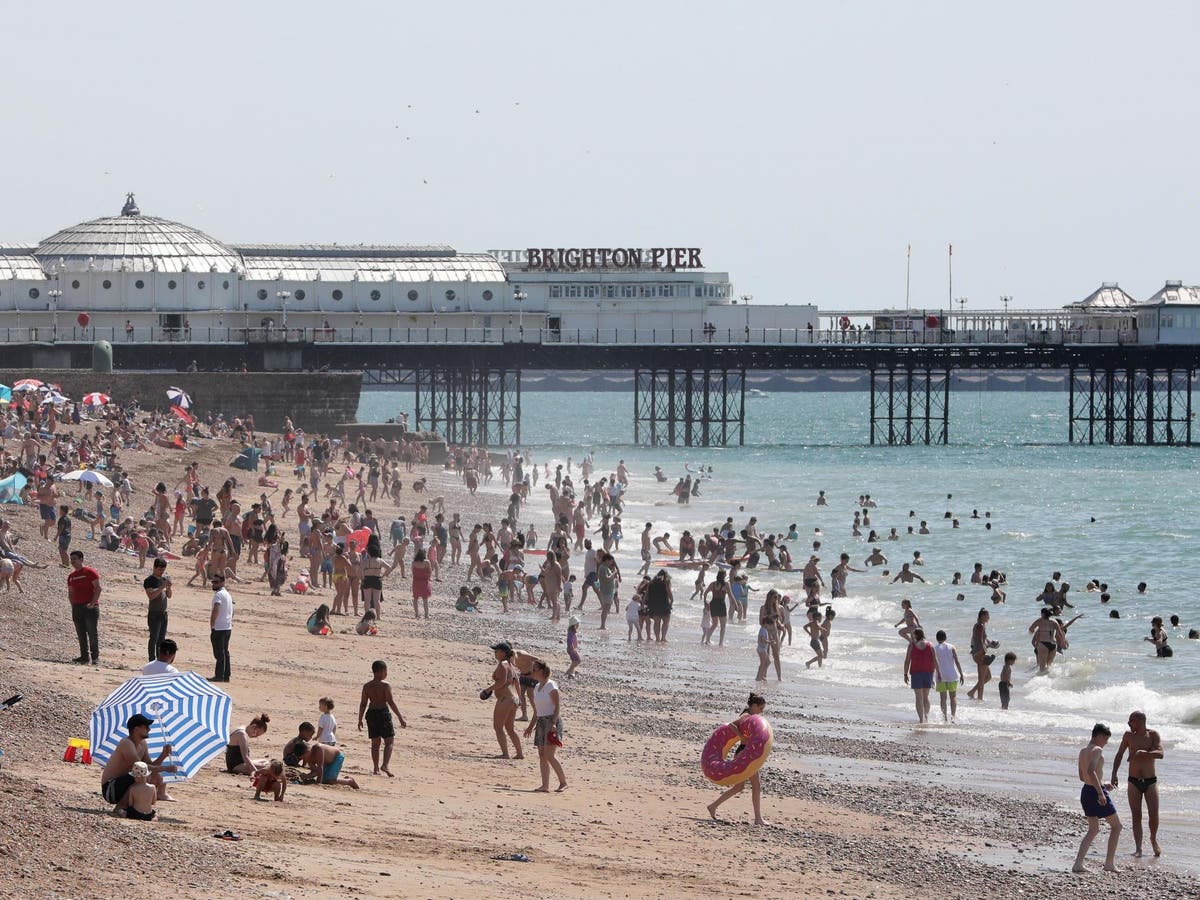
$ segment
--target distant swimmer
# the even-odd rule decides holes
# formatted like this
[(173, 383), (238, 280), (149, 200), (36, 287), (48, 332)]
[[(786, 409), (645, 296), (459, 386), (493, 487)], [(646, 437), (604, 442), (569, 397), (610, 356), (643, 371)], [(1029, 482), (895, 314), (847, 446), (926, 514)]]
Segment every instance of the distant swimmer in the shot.
[(1119, 817), (1108, 793), (1115, 785), (1102, 783), (1103, 759), (1103, 749), (1112, 735), (1110, 729), (1102, 723), (1097, 723), (1093, 728), (1090, 743), (1079, 752), (1077, 769), (1079, 778), (1082, 783), (1080, 802), (1088, 822), (1088, 829), (1083, 838), (1072, 869), (1074, 873), (1085, 873), (1084, 861), (1092, 843), (1099, 832), (1100, 820), (1106, 821), (1110, 828), (1104, 870), (1110, 872), (1116, 872), (1115, 855), (1122, 828)]
[(820, 490), (816, 502), (816, 506), (827, 506), (828, 504), (824, 490)]
[(883, 555), (878, 547), (873, 547), (871, 553), (866, 559), (864, 564), (868, 566), (873, 566), (884, 565), (888, 563), (887, 558)]
[(911, 571), (909, 562), (902, 563), (901, 571), (894, 576), (891, 583), (895, 583), (898, 581), (905, 583), (912, 583), (914, 580), (926, 583), (925, 579), (920, 575)]
[(1125, 752), (1129, 752), (1129, 763), (1127, 797), (1130, 809), (1135, 847), (1134, 857), (1143, 856), (1142, 804), (1144, 799), (1148, 815), (1151, 846), (1155, 857), (1161, 856), (1161, 849), (1157, 839), (1159, 820), (1159, 800), (1157, 786), (1156, 761), (1163, 758), (1162, 742), (1158, 732), (1147, 729), (1147, 718), (1144, 712), (1134, 711), (1129, 715), (1128, 722), (1129, 730), (1125, 732), (1113, 764), (1111, 782), (1114, 789), (1118, 783), (1118, 774)]
[(838, 564), (832, 569), (830, 578), (831, 594), (833, 598), (847, 597), (846, 588), (848, 572), (856, 572), (861, 573), (867, 571), (854, 568), (850, 566), (850, 557), (848, 553), (842, 553)]
[(923, 520), (920, 522), (920, 526), (918, 530), (918, 534), (927, 535), (931, 533), (929, 529), (926, 521)]
[(925, 562), (921, 555), (920, 551), (914, 551), (912, 565), (919, 566), (925, 565)]
[(1169, 658), (1174, 656), (1173, 651), (1168, 642), (1168, 636), (1161, 617), (1157, 616), (1152, 618), (1151, 634), (1143, 640), (1154, 643), (1156, 657), (1161, 658)]

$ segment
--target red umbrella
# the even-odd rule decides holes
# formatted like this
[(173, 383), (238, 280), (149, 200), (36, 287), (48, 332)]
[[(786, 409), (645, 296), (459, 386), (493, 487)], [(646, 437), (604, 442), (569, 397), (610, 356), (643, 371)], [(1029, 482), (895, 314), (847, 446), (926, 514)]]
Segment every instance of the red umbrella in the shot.
[(195, 421), (194, 417), (186, 410), (177, 405), (172, 405), (170, 408), (172, 413), (173, 413), (184, 422), (188, 424), (193, 424)]
[(104, 405), (111, 402), (111, 397), (101, 392), (93, 392), (85, 395), (81, 400), (85, 405), (92, 406)]
[(37, 379), (28, 378), (16, 381), (13, 386), (13, 390), (18, 391), (30, 391), (35, 390), (44, 386), (44, 382)]

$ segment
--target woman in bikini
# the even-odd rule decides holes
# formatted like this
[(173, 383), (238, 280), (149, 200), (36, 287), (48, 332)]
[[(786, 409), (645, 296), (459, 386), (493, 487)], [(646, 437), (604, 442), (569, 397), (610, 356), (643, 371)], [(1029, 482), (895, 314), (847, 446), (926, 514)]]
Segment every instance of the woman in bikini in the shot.
[(999, 641), (989, 641), (987, 636), (986, 625), (990, 618), (990, 613), (985, 609), (981, 609), (977, 615), (977, 620), (972, 630), (970, 649), (971, 656), (977, 667), (977, 682), (968, 692), (968, 697), (982, 701), (984, 685), (992, 679), (990, 666), (995, 656), (987, 653), (987, 649), (992, 649), (999, 646)]
[(1058, 647), (1067, 644), (1066, 634), (1059, 623), (1052, 618), (1056, 611), (1048, 606), (1042, 608), (1040, 617), (1030, 625), (1028, 631), (1032, 636), (1031, 640), (1035, 650), (1040, 674), (1045, 674), (1058, 652)]
[(383, 597), (383, 579), (391, 570), (381, 558), (381, 548), (377, 536), (373, 535), (368, 541), (365, 558), (362, 563), (362, 579), (361, 586), (364, 610), (374, 610), (377, 619), (381, 617), (381, 605)]
[[(499, 758), (523, 759), (522, 747), (514, 725), (518, 704), (518, 673), (512, 662), (514, 651), (509, 643), (502, 642), (492, 646), (497, 664), (492, 672), (490, 685), (481, 691), (481, 698), (494, 697), (493, 726), (500, 749)], [(515, 754), (510, 758), (508, 740), (512, 741)]]
[(346, 545), (338, 544), (334, 546), (333, 561), (333, 582), (335, 593), (332, 614), (337, 615), (347, 615), (348, 601), (350, 591), (349, 576), (351, 564), (346, 555)]
[(706, 588), (704, 594), (704, 600), (709, 609), (712, 625), (705, 636), (707, 640), (718, 627), (720, 631), (719, 646), (723, 646), (727, 621), (728, 611), (727, 607), (730, 590), (726, 578), (726, 570), (718, 569), (715, 581)]

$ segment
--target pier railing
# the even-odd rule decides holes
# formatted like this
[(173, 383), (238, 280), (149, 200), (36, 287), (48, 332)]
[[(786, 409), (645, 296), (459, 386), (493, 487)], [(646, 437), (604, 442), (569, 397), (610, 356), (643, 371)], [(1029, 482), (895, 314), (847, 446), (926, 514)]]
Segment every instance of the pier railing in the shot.
[(212, 327), (179, 328), (149, 327), (114, 328), (36, 326), (0, 329), (5, 343), (86, 343), (104, 339), (116, 344), (196, 344), (200, 345), (329, 343), (338, 344), (462, 344), (607, 345), (814, 345), (880, 345), (899, 346), (976, 344), (1049, 346), (1070, 344), (1125, 345), (1138, 343), (1136, 329), (1059, 328), (1051, 329), (935, 329), (920, 331), (890, 331), (861, 328), (834, 329), (780, 328), (705, 329), (651, 328), (556, 329), (505, 327), (393, 327), (361, 326), (348, 328)]

